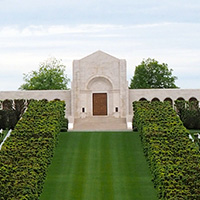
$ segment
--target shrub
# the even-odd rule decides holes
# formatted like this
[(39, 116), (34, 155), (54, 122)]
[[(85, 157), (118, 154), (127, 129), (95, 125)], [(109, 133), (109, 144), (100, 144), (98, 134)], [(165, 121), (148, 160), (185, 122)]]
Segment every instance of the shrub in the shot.
[(168, 103), (154, 102), (133, 102), (134, 112), (134, 126), (137, 127), (140, 133), (143, 145), (144, 151), (148, 161), (153, 178), (154, 184), (158, 192), (159, 199), (200, 199), (200, 164), (200, 157), (198, 148), (188, 137), (189, 133), (176, 113)]
[(36, 101), (32, 101), (29, 105), (28, 110), (24, 114), (21, 120), (17, 124), (11, 135), (5, 142), (0, 152), (0, 199), (4, 200), (19, 199), (29, 199), (34, 200), (38, 199), (42, 191), (44, 181), (47, 172), (47, 168), (51, 161), (53, 154), (53, 150), (56, 144), (56, 139), (61, 127), (61, 123), (64, 117), (64, 102), (56, 102)]
[(62, 122), (61, 132), (67, 132), (68, 130), (68, 119), (66, 118), (64, 118)]

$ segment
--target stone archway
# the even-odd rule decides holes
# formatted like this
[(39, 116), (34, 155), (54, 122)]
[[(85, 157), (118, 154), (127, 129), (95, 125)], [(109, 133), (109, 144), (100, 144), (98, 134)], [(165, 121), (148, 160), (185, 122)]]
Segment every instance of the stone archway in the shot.
[(91, 101), (90, 101), (92, 105), (91, 106), (92, 116), (105, 116), (109, 115), (109, 106), (112, 106), (112, 94), (111, 90), (113, 89), (113, 86), (111, 82), (108, 78), (100, 76), (98, 76), (91, 79), (90, 80), (87, 85), (87, 90), (89, 90), (91, 94)]
[(96, 76), (98, 77), (95, 77), (89, 80), (88, 84), (87, 85), (87, 89), (94, 91), (105, 91), (112, 90), (113, 86), (111, 82), (108, 78), (100, 76)]
[(191, 109), (193, 110), (197, 110), (199, 107), (199, 102), (195, 97), (191, 97), (189, 100), (189, 104)]
[(159, 102), (160, 100), (156, 97), (152, 99), (151, 102)]

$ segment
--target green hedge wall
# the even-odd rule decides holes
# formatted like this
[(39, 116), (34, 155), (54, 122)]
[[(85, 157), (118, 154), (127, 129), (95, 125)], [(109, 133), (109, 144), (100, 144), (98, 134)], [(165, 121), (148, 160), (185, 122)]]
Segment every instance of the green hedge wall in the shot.
[(42, 101), (32, 101), (29, 105), (28, 110), (24, 114), (22, 118), (17, 124), (10, 137), (6, 141), (3, 146), (0, 152), (0, 200), (12, 200), (27, 199), (34, 200), (39, 199), (40, 194), (41, 194), (48, 166), (50, 164), (53, 154), (53, 150), (56, 144), (56, 140), (57, 136), (60, 131), (61, 126), (64, 116), (64, 102), (54, 101), (50, 102)]
[(133, 126), (139, 130), (143, 145), (145, 154), (149, 163), (150, 169), (153, 176), (153, 180), (154, 184), (157, 189), (159, 199), (178, 199), (188, 199), (195, 200), (200, 199), (200, 156), (198, 148), (188, 137), (189, 133), (174, 110), (172, 109), (171, 105), (166, 102), (165, 103), (159, 102), (151, 102), (133, 102), (134, 114), (134, 122)]

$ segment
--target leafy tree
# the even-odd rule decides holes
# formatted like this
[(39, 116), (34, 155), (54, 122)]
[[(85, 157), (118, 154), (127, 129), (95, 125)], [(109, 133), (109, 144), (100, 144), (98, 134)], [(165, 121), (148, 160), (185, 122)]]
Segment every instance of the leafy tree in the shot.
[(25, 82), (25, 84), (21, 85), (19, 89), (24, 90), (61, 90), (68, 89), (67, 86), (68, 82), (70, 81), (66, 74), (65, 73), (65, 67), (62, 63), (61, 65), (61, 60), (57, 60), (56, 58), (49, 58), (44, 62), (40, 64), (39, 69), (38, 71), (31, 71), (30, 73), (26, 74), (25, 73), (23, 78)]
[(135, 72), (133, 77), (131, 80), (130, 89), (137, 89), (142, 88), (140, 89), (151, 88), (177, 88), (176, 84), (175, 86), (175, 81), (177, 78), (176, 76), (172, 76), (172, 69), (168, 69), (168, 65), (164, 63), (163, 64), (159, 64), (158, 61), (157, 61), (153, 59), (149, 58), (147, 59), (142, 61), (140, 65), (136, 66)]

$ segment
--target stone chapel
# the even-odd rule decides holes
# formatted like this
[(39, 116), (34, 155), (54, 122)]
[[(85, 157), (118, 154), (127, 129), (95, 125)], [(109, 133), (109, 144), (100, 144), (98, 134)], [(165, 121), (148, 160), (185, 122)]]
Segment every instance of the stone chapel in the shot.
[(127, 113), (128, 101), (128, 84), (126, 76), (126, 61), (124, 60), (118, 59), (105, 53), (101, 51), (98, 51), (80, 60), (75, 60), (73, 63), (73, 70), (72, 93), (72, 115), (76, 118), (82, 118), (96, 116), (112, 116), (118, 118), (125, 118)]

